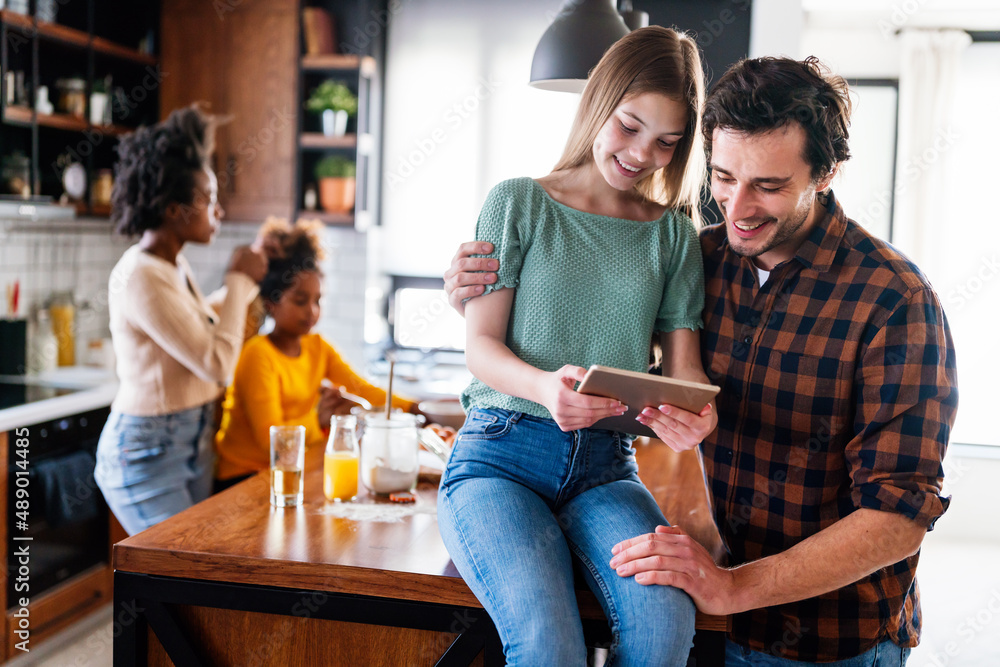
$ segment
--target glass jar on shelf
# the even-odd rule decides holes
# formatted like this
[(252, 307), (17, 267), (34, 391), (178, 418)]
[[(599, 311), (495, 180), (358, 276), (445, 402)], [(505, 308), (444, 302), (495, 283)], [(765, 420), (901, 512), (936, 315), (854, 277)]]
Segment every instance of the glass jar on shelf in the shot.
[(86, 114), (87, 101), (86, 96), (86, 84), (84, 79), (75, 77), (71, 78), (58, 79), (56, 82), (56, 87), (59, 93), (57, 107), (58, 111), (81, 118), (85, 118)]
[(30, 178), (30, 159), (19, 151), (13, 151), (2, 158), (2, 177), (4, 194), (12, 194), (27, 198), (31, 196)]

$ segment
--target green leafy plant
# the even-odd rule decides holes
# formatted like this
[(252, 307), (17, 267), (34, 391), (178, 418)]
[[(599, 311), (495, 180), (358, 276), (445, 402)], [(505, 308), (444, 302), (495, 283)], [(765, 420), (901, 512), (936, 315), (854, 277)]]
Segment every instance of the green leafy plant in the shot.
[(330, 178), (354, 178), (356, 175), (356, 164), (352, 161), (342, 156), (333, 155), (322, 158), (316, 165), (314, 172), (317, 179)]
[(357, 113), (358, 105), (358, 99), (343, 81), (326, 80), (313, 90), (305, 106), (309, 111), (320, 113), (328, 109), (336, 111), (344, 110), (352, 117)]

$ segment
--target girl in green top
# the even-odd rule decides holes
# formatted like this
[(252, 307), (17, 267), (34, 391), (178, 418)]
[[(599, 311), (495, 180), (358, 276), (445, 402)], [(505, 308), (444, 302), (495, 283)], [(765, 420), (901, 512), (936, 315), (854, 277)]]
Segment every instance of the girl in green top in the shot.
[[(492, 189), (480, 216), (476, 238), (493, 243), (500, 268), (496, 283), (466, 305), (468, 366), (476, 378), (462, 396), (468, 415), (443, 475), (439, 500), (439, 528), (456, 566), (492, 617), (502, 638), (508, 665), (584, 665), (586, 652), (573, 586), (573, 563), (576, 559), (612, 625), (612, 665), (685, 665), (694, 631), (694, 604), (682, 590), (664, 586), (645, 586), (617, 575), (609, 563), (612, 545), (668, 523), (638, 478), (630, 435), (590, 427), (601, 418), (625, 412), (626, 407), (613, 400), (578, 394), (573, 389), (591, 364), (647, 371), (649, 346), (655, 332), (662, 349), (664, 374), (706, 383), (697, 339), (704, 294), (700, 248), (694, 226), (705, 169), (698, 121), (703, 92), (701, 62), (693, 40), (670, 29), (651, 27), (634, 31), (612, 46), (591, 74), (562, 158), (549, 176), (508, 180)], [(714, 424), (714, 411), (707, 405), (698, 418)]]

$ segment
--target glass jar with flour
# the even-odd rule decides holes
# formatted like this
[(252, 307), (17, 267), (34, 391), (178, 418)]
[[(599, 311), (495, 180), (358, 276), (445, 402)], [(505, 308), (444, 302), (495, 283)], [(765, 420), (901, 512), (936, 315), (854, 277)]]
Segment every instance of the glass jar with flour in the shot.
[(418, 473), (418, 453), (419, 449), (417, 416), (411, 414), (395, 412), (390, 414), (370, 412), (364, 416), (364, 428), (361, 440), (361, 481), (369, 491), (380, 496), (412, 490), (416, 484)]

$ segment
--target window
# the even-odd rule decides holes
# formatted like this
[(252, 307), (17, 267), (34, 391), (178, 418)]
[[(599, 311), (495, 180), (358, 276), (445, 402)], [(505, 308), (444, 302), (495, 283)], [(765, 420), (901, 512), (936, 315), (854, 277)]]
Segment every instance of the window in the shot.
[(394, 290), (390, 303), (389, 318), (393, 341), (396, 346), (404, 348), (459, 350), (465, 350), (465, 323), (461, 316), (450, 307), (442, 289), (440, 279), (401, 278), (396, 276), (394, 283), (401, 286)]
[[(560, 156), (579, 101), (579, 95), (537, 90), (528, 85), (531, 60), (537, 43), (559, 6), (557, 2), (539, 3), (534, 0), (460, 3), (435, 0), (400, 5), (400, 15), (388, 33), (383, 155), (382, 226), (369, 230), (369, 265), (384, 276), (433, 277), (440, 280), (460, 242), (473, 240), (477, 216), (490, 188), (505, 178), (546, 175)], [(366, 343), (375, 344), (390, 336), (396, 346), (464, 348), (464, 322), (452, 311), (431, 323), (419, 314), (446, 304), (443, 293), (425, 285), (401, 295), (385, 281), (369, 296), (366, 317)], [(393, 332), (386, 332), (384, 304), (392, 296), (401, 296), (392, 308)]]
[(862, 79), (851, 82), (852, 114), (850, 132), (851, 159), (843, 165), (833, 184), (833, 191), (847, 214), (871, 233), (885, 240), (891, 239), (898, 100), (898, 82), (894, 80)]
[[(997, 384), (1000, 374), (1000, 358), (996, 346), (996, 325), (1000, 311), (1000, 217), (995, 201), (998, 184), (991, 164), (1000, 151), (1000, 133), (996, 130), (994, 110), (1000, 108), (1000, 42), (973, 42), (965, 51), (955, 100), (955, 128), (949, 128), (948, 136), (953, 143), (945, 154), (951, 181), (940, 185), (948, 191), (952, 214), (940, 223), (933, 252), (935, 272), (929, 276), (944, 304), (956, 346), (960, 392), (960, 407), (952, 441), (958, 443), (1000, 446), (1000, 437), (992, 418), (998, 393)], [(913, 257), (917, 263), (930, 258)]]
[[(939, 222), (930, 251), (919, 252), (900, 246), (928, 276), (943, 303), (953, 336), (958, 365), (960, 406), (952, 438), (952, 443), (1000, 446), (1000, 438), (990, 422), (996, 383), (1000, 373), (1000, 354), (996, 353), (994, 329), (1000, 307), (1000, 221), (988, 195), (996, 190), (987, 161), (1000, 152), (1000, 137), (984, 110), (1000, 108), (1000, 43), (982, 41), (973, 43), (964, 53), (954, 107), (955, 126), (944, 129), (941, 159), (946, 160), (948, 180), (939, 185), (947, 195), (951, 214)], [(893, 80), (860, 80), (852, 83), (853, 114), (851, 132), (852, 157), (832, 186), (848, 215), (879, 237), (900, 242), (892, 233), (908, 222), (892, 218), (893, 183), (905, 185), (905, 176), (900, 182), (894, 178), (895, 135), (898, 88)]]

